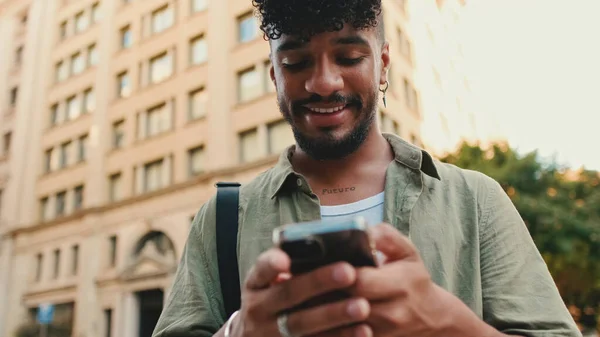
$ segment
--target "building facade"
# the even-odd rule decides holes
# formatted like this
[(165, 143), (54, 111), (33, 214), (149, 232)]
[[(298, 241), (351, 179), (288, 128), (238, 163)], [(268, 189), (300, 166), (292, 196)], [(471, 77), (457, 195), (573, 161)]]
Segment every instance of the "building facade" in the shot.
[[(86, 337), (105, 336), (122, 337), (149, 336), (167, 295), (193, 217), (203, 202), (215, 193), (214, 183), (222, 180), (246, 182), (275, 163), (280, 152), (295, 140), (277, 108), (273, 84), (269, 78), (268, 43), (263, 40), (252, 12), (251, 0), (0, 0), (0, 130), (2, 134), (0, 173), (0, 337), (23, 336), (37, 329), (34, 317), (38, 306), (49, 303), (57, 306), (50, 333)], [(384, 131), (396, 133), (421, 146), (422, 103), (415, 76), (419, 61), (413, 45), (420, 28), (418, 1), (385, 0), (386, 33), (391, 45), (392, 64), (387, 108), (380, 106), (378, 121)]]
[(456, 146), (463, 141), (475, 141), (485, 136), (481, 134), (480, 120), (481, 114), (471, 86), (472, 79), (465, 63), (465, 54), (464, 27), (461, 17), (465, 4), (465, 0), (437, 0), (435, 1), (414, 1), (413, 6), (413, 11), (418, 14), (413, 17), (414, 32), (412, 37), (419, 43), (415, 43), (415, 56), (419, 61), (414, 73), (416, 85), (419, 89), (422, 104), (421, 109), (422, 116), (421, 135), (424, 140), (424, 146), (435, 155), (442, 155), (454, 151)]

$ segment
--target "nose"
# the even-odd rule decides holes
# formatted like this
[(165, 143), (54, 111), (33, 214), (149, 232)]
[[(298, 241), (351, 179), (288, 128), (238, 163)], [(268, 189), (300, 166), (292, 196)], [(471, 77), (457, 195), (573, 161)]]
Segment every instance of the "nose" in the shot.
[(316, 63), (310, 76), (305, 83), (305, 90), (310, 93), (317, 94), (323, 97), (328, 97), (337, 92), (342, 90), (344, 86), (343, 79), (339, 71), (338, 67), (325, 57), (322, 60)]

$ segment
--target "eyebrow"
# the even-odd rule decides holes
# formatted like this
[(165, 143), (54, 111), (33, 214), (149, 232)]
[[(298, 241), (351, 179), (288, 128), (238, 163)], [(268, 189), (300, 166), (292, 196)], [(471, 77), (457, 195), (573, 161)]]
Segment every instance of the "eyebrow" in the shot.
[(365, 39), (358, 35), (352, 35), (354, 36), (342, 37), (334, 39), (334, 43), (336, 44), (349, 45), (354, 45), (369, 46), (369, 44)]
[[(334, 44), (348, 45), (352, 45), (369, 46), (369, 44), (363, 37), (356, 35), (352, 35), (354, 36), (341, 37), (333, 39)], [(306, 46), (306, 42), (295, 40), (291, 40), (281, 44), (277, 49), (278, 54), (279, 53), (292, 50), (300, 49)]]

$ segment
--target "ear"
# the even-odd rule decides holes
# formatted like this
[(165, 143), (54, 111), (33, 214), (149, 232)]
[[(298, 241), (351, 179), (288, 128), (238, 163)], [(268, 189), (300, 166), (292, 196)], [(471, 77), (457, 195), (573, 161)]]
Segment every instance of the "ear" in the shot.
[(387, 41), (383, 44), (381, 54), (381, 60), (380, 65), (381, 63), (380, 85), (384, 85), (389, 79), (388, 78), (388, 74), (391, 64), (391, 62), (389, 50), (389, 44)]
[(277, 85), (274, 71), (273, 62), (271, 55), (269, 55), (270, 62), (270, 66), (269, 73), (271, 79), (276, 89)]

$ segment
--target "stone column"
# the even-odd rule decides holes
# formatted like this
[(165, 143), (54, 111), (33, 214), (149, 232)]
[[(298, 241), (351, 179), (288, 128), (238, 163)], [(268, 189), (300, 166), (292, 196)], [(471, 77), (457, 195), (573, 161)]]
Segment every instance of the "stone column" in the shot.
[(266, 156), (268, 152), (268, 140), (269, 142), (268, 135), (268, 129), (266, 125), (262, 124), (257, 127), (257, 140), (259, 149), (258, 152), (258, 157), (261, 158)]
[(161, 179), (163, 188), (164, 187), (169, 186), (172, 182), (172, 155), (168, 155), (164, 157), (163, 162), (163, 166), (162, 175)]
[(229, 32), (234, 31), (234, 20), (226, 20), (222, 19), (231, 17), (230, 8), (230, 1), (210, 1), (210, 15), (208, 16), (210, 31), (206, 36), (208, 45), (213, 46), (221, 45), (221, 48), (208, 48), (208, 59), (211, 61), (207, 63), (208, 78), (222, 78), (226, 80), (219, 82), (210, 82), (207, 87), (210, 96), (207, 119), (208, 126), (207, 145), (207, 157), (211, 159), (207, 164), (207, 171), (232, 165), (237, 162), (235, 134), (231, 127), (231, 109), (236, 99), (235, 78), (230, 65), (230, 51), (235, 43), (234, 34), (222, 35), (218, 32)]
[(144, 190), (144, 167), (143, 163), (141, 163), (136, 166), (135, 173), (135, 177), (136, 181), (135, 186), (135, 194), (137, 195), (141, 194)]
[(129, 336), (133, 337), (138, 336), (139, 330), (139, 300), (134, 293), (125, 293), (122, 304), (122, 310), (119, 316), (122, 317), (122, 324), (120, 324), (121, 330), (119, 336)]

